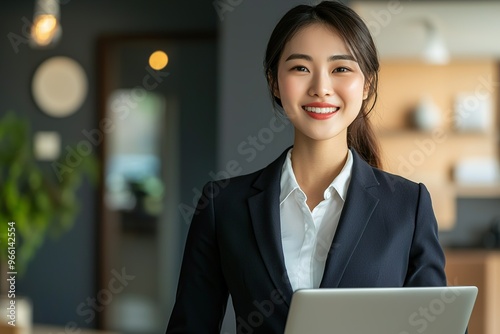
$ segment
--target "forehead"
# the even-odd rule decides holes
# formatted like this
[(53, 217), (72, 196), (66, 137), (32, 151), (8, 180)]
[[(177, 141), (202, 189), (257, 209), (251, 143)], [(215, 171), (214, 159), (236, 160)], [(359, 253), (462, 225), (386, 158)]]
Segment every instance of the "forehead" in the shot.
[(303, 27), (295, 33), (285, 46), (283, 54), (299, 52), (309, 54), (326, 54), (330, 55), (335, 54), (352, 54), (344, 41), (338, 32), (332, 27), (328, 25), (319, 23), (315, 23)]

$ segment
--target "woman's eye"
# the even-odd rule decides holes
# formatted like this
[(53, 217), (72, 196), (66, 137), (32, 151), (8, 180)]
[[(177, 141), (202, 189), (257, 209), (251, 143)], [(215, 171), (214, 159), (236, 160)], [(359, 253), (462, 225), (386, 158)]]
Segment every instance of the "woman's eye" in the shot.
[(340, 73), (347, 72), (350, 70), (348, 68), (344, 67), (340, 67), (333, 70), (335, 71), (332, 72), (336, 73)]
[(309, 70), (305, 67), (301, 66), (297, 66), (293, 68), (293, 70), (301, 72), (306, 72)]

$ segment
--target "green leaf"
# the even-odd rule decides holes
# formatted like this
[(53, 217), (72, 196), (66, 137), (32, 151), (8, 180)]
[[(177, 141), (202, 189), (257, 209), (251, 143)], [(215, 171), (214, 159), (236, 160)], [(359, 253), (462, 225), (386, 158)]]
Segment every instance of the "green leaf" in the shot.
[[(43, 243), (48, 234), (56, 234), (60, 236), (73, 226), (80, 208), (76, 195), (85, 175), (96, 185), (99, 174), (99, 163), (93, 154), (84, 158), (79, 166), (64, 174), (61, 183), (57, 178), (54, 169), (44, 170), (43, 165), (34, 158), (31, 146), (31, 136), (29, 120), (13, 112), (7, 112), (0, 120), (0, 220), (0, 225), (9, 220), (16, 220), (16, 232), (21, 241), (19, 245), (18, 270), (21, 274), (28, 264), (35, 256), (36, 252)], [(4, 242), (0, 242), (0, 257), (5, 259), (7, 253)], [(0, 231), (0, 240), (6, 236), (6, 228)]]
[(41, 187), (43, 178), (41, 172), (38, 170), (34, 169), (29, 172), (28, 181), (29, 179), (29, 184), (31, 189), (37, 189)]

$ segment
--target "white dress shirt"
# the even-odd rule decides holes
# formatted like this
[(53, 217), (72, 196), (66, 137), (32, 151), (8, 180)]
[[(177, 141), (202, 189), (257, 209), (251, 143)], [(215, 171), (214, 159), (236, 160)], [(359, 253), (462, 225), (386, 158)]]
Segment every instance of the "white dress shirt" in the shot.
[(324, 271), (325, 264), (331, 244), (337, 228), (349, 185), (351, 176), (353, 160), (351, 151), (349, 149), (347, 160), (342, 170), (324, 192), (324, 199), (311, 211), (306, 203), (307, 198), (304, 192), (300, 189), (293, 171), (291, 159), (292, 149), (290, 149), (282, 168), (280, 201), (281, 237), (286, 269), (293, 291), (304, 288), (319, 288)]

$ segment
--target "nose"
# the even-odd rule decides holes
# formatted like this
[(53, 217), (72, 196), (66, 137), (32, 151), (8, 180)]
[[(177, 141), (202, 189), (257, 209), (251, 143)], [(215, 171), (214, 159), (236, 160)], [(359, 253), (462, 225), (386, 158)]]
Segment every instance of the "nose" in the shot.
[(314, 96), (321, 97), (333, 95), (334, 90), (329, 73), (322, 72), (315, 75), (312, 79), (312, 81), (308, 92), (310, 96)]

